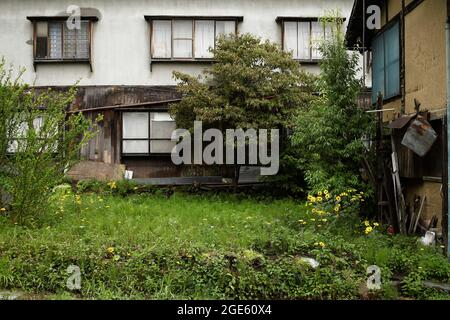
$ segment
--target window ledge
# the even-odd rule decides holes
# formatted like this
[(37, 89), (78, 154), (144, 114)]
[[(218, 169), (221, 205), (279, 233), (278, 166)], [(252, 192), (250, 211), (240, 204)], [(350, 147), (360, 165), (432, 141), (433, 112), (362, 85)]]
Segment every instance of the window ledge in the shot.
[(293, 59), (297, 62), (301, 64), (316, 65), (318, 64), (323, 60), (319, 59), (307, 60), (301, 59)]
[(215, 61), (214, 59), (210, 58), (200, 59), (202, 58), (188, 59), (178, 59), (176, 58), (172, 59), (152, 58), (151, 59), (151, 63), (211, 63)]
[(34, 59), (34, 68), (36, 71), (36, 65), (41, 64), (88, 64), (90, 67), (92, 73), (92, 66), (91, 61), (88, 57), (88, 59)]

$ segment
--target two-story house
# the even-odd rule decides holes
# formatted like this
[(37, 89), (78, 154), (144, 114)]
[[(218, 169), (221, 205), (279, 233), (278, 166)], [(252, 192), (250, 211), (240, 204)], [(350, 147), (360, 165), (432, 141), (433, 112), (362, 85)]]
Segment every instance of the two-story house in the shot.
[[(433, 227), (444, 230), (443, 237), (447, 236), (448, 224), (448, 189), (447, 114), (450, 92), (449, 80), (450, 52), (449, 16), (450, 2), (446, 0), (355, 0), (347, 32), (347, 41), (350, 48), (358, 47), (371, 57), (370, 61), (373, 87), (372, 101), (375, 109), (380, 115), (380, 121), (390, 132), (390, 137), (384, 142), (387, 148), (379, 150), (379, 161), (389, 162), (390, 168), (378, 174), (382, 181), (392, 181), (390, 174), (398, 172), (401, 178), (401, 184), (396, 186), (405, 197), (407, 226), (414, 228), (411, 223), (418, 219), (423, 227)], [(385, 204), (387, 200), (399, 202), (398, 194), (385, 195), (379, 194), (379, 206)], [(398, 167), (389, 160), (394, 150), (397, 156)], [(372, 28), (375, 18), (379, 19), (380, 29)]]
[[(103, 115), (99, 134), (82, 151), (82, 156), (89, 162), (77, 172), (85, 176), (110, 177), (109, 168), (120, 165), (133, 172), (133, 178), (154, 178), (188, 176), (192, 174), (187, 167), (172, 165), (169, 154), (174, 144), (170, 140), (175, 124), (167, 112), (167, 105), (179, 99), (172, 74), (174, 70), (196, 75), (211, 64), (214, 58), (208, 48), (214, 47), (217, 36), (230, 33), (249, 33), (278, 43), (286, 50), (292, 51), (293, 58), (299, 62), (299, 66), (311, 72), (318, 72), (321, 55), (311, 43), (324, 36), (325, 31), (317, 19), (329, 10), (338, 10), (348, 19), (353, 4), (353, 0), (208, 0), (124, 1), (89, 0), (67, 1), (43, 0), (30, 1), (0, 0), (0, 55), (17, 67), (22, 66), (26, 68), (23, 80), (39, 88), (52, 88), (63, 90), (78, 81), (79, 93), (71, 111), (82, 111), (89, 117), (95, 118), (99, 114)], [(79, 28), (70, 29), (65, 22), (78, 12), (72, 5), (78, 6), (81, 20)]]

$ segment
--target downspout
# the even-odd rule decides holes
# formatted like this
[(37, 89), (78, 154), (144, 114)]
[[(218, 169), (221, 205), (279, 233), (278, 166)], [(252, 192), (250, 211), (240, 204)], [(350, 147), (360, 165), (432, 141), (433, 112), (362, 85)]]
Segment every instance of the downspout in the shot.
[[(450, 112), (450, 19), (447, 17), (445, 37), (446, 35), (446, 61), (447, 71), (446, 75), (447, 85), (447, 115), (446, 117), (447, 121), (447, 171), (448, 173), (448, 168), (450, 161), (450, 155), (448, 152), (450, 149), (450, 141), (448, 138), (450, 135), (450, 116), (449, 118)], [(447, 210), (447, 255), (450, 263), (450, 220), (448, 216), (448, 209)], [(447, 174), (447, 179), (446, 184), (447, 184), (445, 192), (447, 193), (447, 209), (450, 208), (450, 197), (448, 197), (449, 185), (450, 185), (449, 174)]]

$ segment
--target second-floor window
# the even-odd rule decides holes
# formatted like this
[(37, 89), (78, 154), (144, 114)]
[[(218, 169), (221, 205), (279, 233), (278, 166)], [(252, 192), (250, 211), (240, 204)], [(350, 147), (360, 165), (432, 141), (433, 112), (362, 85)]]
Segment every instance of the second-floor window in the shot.
[(90, 57), (90, 21), (80, 21), (80, 28), (69, 29), (65, 21), (37, 21), (35, 25), (35, 60), (88, 60)]
[(291, 51), (294, 59), (304, 61), (315, 61), (320, 60), (322, 56), (318, 48), (320, 43), (331, 31), (330, 27), (325, 25), (316, 19), (308, 19), (310, 20), (286, 21), (283, 22), (283, 49), (286, 51)]
[(215, 47), (216, 40), (220, 35), (234, 33), (236, 32), (236, 20), (199, 19), (157, 19), (151, 20), (151, 53), (152, 59), (166, 59), (181, 60), (204, 59), (213, 59), (213, 54), (209, 49)]
[(372, 64), (372, 84), (373, 102), (377, 102), (378, 92), (380, 92), (383, 96), (385, 100), (400, 95), (400, 29), (399, 22), (395, 22), (380, 33), (372, 42), (372, 53), (373, 57)]

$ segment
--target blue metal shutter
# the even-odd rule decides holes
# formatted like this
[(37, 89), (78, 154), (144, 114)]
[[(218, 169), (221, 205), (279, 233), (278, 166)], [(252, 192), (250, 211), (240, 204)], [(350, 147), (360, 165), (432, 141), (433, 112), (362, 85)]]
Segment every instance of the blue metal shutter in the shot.
[(384, 33), (385, 64), (385, 98), (390, 98), (400, 94), (400, 36), (399, 23), (397, 22)]
[(378, 92), (380, 92), (384, 95), (384, 81), (385, 83), (384, 74), (385, 70), (384, 69), (384, 39), (383, 34), (375, 38), (372, 44), (373, 55), (372, 68), (372, 100), (374, 104), (377, 100)]

